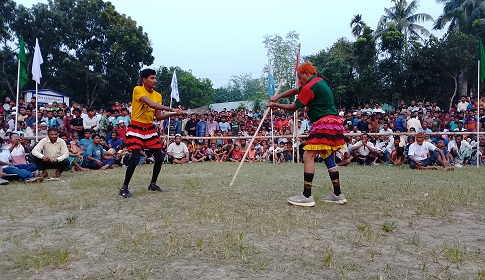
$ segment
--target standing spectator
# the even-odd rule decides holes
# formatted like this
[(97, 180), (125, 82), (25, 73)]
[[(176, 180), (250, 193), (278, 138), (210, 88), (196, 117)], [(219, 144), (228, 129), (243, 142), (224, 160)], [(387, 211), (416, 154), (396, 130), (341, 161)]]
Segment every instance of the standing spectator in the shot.
[(41, 170), (43, 173), (43, 177), (48, 177), (47, 169), (56, 169), (55, 176), (57, 178), (61, 177), (61, 173), (70, 165), (68, 158), (69, 154), (66, 143), (62, 139), (58, 138), (58, 134), (57, 129), (53, 128), (49, 128), (48, 133), (48, 137), (41, 139), (32, 151), (33, 158), (34, 162), (40, 171)]
[(232, 115), (232, 121), (231, 119), (230, 123), (232, 134), (233, 136), (238, 135), (238, 133), (240, 129), (240, 123), (237, 119), (237, 115), (238, 114), (234, 113)]
[(131, 120), (129, 114), (129, 112), (127, 108), (122, 108), (121, 111), (121, 115), (117, 117), (118, 123), (122, 120), (124, 121), (125, 125), (129, 125)]
[[(196, 124), (196, 137), (205, 137), (206, 133), (207, 124), (206, 120), (206, 116), (208, 115), (202, 115), (201, 114), (200, 119)], [(202, 140), (199, 142), (203, 142)]]
[(116, 132), (118, 133), (118, 137), (122, 139), (123, 142), (126, 142), (126, 136), (128, 129), (124, 121), (125, 120), (120, 120), (119, 125), (119, 126)]
[(212, 137), (213, 135), (214, 137), (215, 131), (219, 129), (219, 125), (217, 121), (215, 120), (213, 115), (211, 114), (210, 113), (206, 126), (206, 132)]
[(219, 123), (219, 130), (223, 131), (221, 132), (225, 132), (227, 133), (231, 129), (231, 125), (225, 120), (227, 120), (225, 116), (223, 116), (222, 115), (221, 120)]
[(406, 113), (405, 111), (401, 111), (400, 116), (396, 119), (395, 124), (395, 131), (398, 132), (407, 132), (407, 126), (405, 117)]
[(123, 108), (120, 103), (119, 101), (115, 101), (114, 105), (110, 108), (114, 111), (114, 110), (118, 110), (116, 111), (121, 112), (122, 108)]
[(197, 117), (195, 113), (192, 113), (190, 116), (190, 120), (188, 120), (185, 127), (185, 132), (186, 130), (187, 135), (195, 137), (196, 135), (196, 128), (198, 120), (196, 119)]
[(70, 124), (71, 130), (74, 132), (72, 133), (77, 132), (77, 133), (80, 138), (84, 136), (84, 127), (83, 122), (84, 122), (81, 116), (81, 110), (78, 108), (74, 108), (72, 112), (72, 113), (74, 116), (75, 117), (71, 119)]
[(439, 116), (439, 112), (438, 111), (434, 111), (433, 114), (431, 129), (434, 132), (440, 131), (440, 130), (442, 127), (442, 122)]
[(26, 108), (28, 109), (25, 109), (26, 113), (26, 118), (24, 120), (26, 123), (28, 127), (30, 127), (36, 122), (36, 118), (35, 117), (32, 113), (32, 110), (30, 108)]
[(99, 123), (99, 135), (103, 137), (107, 137), (107, 135), (113, 127), (109, 119), (111, 116), (112, 109), (108, 108), (107, 108), (104, 113), (100, 118)]
[(460, 101), (457, 106), (457, 111), (462, 112), (468, 111), (467, 110), (467, 108), (469, 104), (466, 100), (466, 96), (462, 95)]
[(48, 127), (49, 128), (53, 127), (57, 129), (58, 127), (57, 117), (56, 119), (53, 115), (53, 111), (47, 111), (47, 117), (43, 118), (41, 121), (46, 123)]
[(93, 131), (95, 133), (99, 131), (99, 120), (96, 116), (96, 112), (94, 108), (91, 108), (87, 109), (87, 117), (83, 119), (83, 123), (84, 129), (89, 129)]

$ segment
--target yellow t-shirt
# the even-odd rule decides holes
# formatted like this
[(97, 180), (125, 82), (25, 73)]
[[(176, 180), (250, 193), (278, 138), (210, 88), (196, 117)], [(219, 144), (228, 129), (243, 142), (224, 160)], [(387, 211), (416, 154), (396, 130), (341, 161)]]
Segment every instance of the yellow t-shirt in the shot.
[(151, 92), (151, 93), (146, 90), (144, 86), (136, 86), (133, 91), (132, 100), (132, 111), (131, 120), (142, 123), (150, 124), (154, 122), (155, 109), (148, 106), (144, 103), (140, 101), (140, 97), (146, 96), (152, 101), (156, 103), (161, 104), (162, 102), (162, 98), (161, 94), (156, 91)]

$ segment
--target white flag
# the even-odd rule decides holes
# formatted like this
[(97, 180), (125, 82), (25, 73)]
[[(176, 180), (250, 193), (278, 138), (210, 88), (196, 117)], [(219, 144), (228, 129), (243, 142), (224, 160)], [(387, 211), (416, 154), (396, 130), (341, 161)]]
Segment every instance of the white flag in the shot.
[(36, 37), (36, 42), (35, 49), (32, 66), (32, 80), (34, 80), (38, 83), (36, 84), (40, 84), (40, 80), (42, 76), (40, 66), (43, 62), (43, 60), (40, 49), (38, 41), (38, 40)]
[(178, 86), (177, 79), (175, 70), (174, 69), (173, 79), (172, 77), (171, 86), (171, 97), (175, 99), (177, 102), (181, 102), (180, 101)]

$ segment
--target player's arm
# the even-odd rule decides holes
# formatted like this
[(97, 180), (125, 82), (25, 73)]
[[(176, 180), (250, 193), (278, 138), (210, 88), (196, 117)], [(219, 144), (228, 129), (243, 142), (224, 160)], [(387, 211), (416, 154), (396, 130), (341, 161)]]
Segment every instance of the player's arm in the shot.
[(163, 120), (176, 115), (182, 115), (183, 112), (179, 109), (172, 109), (172, 111), (167, 112), (160, 110), (156, 110), (155, 113), (155, 117), (157, 121)]

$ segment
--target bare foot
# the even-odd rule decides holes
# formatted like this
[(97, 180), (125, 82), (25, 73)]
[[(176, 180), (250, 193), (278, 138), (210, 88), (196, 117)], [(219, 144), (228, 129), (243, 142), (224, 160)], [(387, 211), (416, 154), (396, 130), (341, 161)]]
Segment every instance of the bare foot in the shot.
[(100, 168), (101, 170), (105, 170), (110, 166), (108, 164), (105, 165)]
[(59, 178), (61, 175), (61, 171), (60, 170), (56, 170), (55, 175), (56, 178)]
[(73, 169), (72, 167), (70, 171), (72, 172), (76, 172), (75, 168), (73, 166)]
[(87, 172), (90, 170), (86, 168), (80, 168), (80, 171), (83, 172)]

